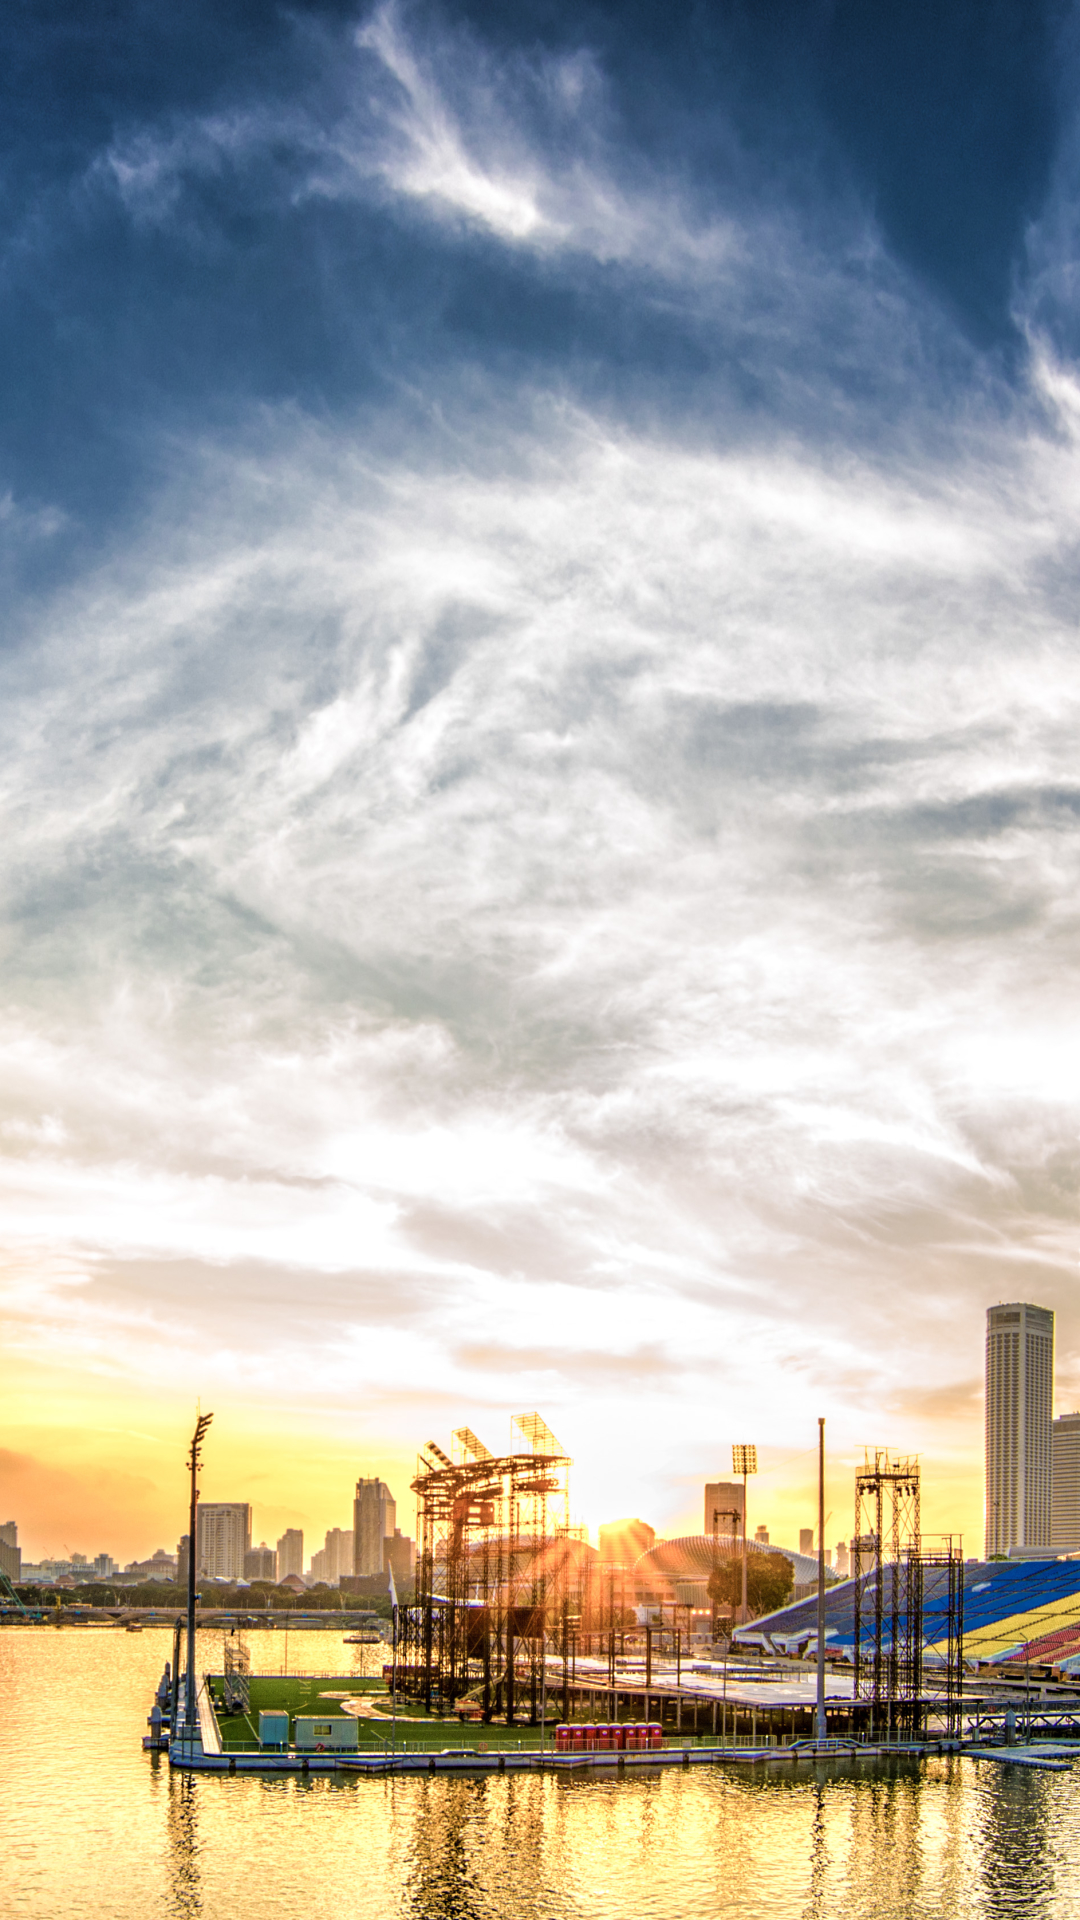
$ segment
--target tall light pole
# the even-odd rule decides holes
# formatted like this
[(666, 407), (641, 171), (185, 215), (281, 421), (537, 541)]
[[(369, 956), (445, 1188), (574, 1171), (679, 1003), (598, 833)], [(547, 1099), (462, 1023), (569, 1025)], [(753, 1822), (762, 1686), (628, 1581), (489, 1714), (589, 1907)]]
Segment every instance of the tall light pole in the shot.
[(825, 1558), (824, 1535), (825, 1513), (824, 1469), (825, 1457), (824, 1446), (825, 1418), (819, 1417), (818, 1532), (817, 1648), (816, 1663), (816, 1737), (823, 1742), (826, 1737), (825, 1688)]
[(742, 1592), (741, 1599), (740, 1624), (745, 1624), (748, 1617), (748, 1539), (747, 1516), (747, 1476), (757, 1472), (757, 1461), (756, 1446), (747, 1444), (734, 1444), (732, 1448), (733, 1471), (737, 1475), (741, 1475), (743, 1483), (743, 1509), (742, 1513), (743, 1535)]
[(187, 1464), (190, 1471), (190, 1508), (188, 1562), (187, 1629), (187, 1663), (185, 1697), (185, 1738), (188, 1744), (192, 1743), (196, 1706), (195, 1669), (195, 1642), (198, 1474), (201, 1469), (201, 1445), (214, 1415), (199, 1413), (191, 1444)]

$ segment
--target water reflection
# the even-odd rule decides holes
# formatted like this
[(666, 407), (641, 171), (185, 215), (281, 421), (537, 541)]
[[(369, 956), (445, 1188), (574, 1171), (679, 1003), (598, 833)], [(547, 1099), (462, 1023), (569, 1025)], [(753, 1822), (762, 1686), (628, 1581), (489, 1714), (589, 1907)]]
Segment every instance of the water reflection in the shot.
[(1048, 1829), (1048, 1802), (1058, 1777), (992, 1763), (982, 1763), (980, 1784), (985, 1804), (984, 1843), (980, 1850), (985, 1894), (982, 1910), (987, 1916), (1012, 1916), (1022, 1910), (1027, 1917), (1043, 1916), (1054, 1911), (1053, 1900), (1055, 1873)]
[(969, 1816), (973, 1798), (972, 1764), (951, 1757), (931, 1766), (926, 1772), (921, 1798), (924, 1829), (924, 1846), (927, 1859), (935, 1863), (942, 1915), (972, 1910), (968, 1902), (971, 1860)]
[(177, 1920), (194, 1920), (203, 1913), (199, 1859), (198, 1782), (191, 1776), (169, 1771), (167, 1831), (169, 1853), (171, 1898), (168, 1911)]
[(826, 1786), (816, 1781), (811, 1790), (814, 1808), (811, 1825), (810, 1858), (810, 1890), (805, 1912), (806, 1920), (824, 1920), (827, 1913), (829, 1859), (825, 1799)]
[[(143, 1920), (152, 1911), (174, 1920), (294, 1920), (299, 1913), (333, 1911), (334, 1920), (747, 1920), (1032, 1920), (1077, 1920), (1075, 1885), (1080, 1858), (1080, 1774), (1042, 1775), (955, 1759), (815, 1775), (807, 1768), (755, 1772), (686, 1768), (604, 1778), (586, 1773), (361, 1779), (185, 1777), (140, 1750), (145, 1716), (167, 1649), (165, 1636), (0, 1628), (0, 1848), (3, 1919)], [(333, 1636), (312, 1635), (303, 1649), (307, 1668), (329, 1672), (352, 1653)], [(253, 1663), (266, 1672), (284, 1661), (280, 1637), (253, 1635)], [(219, 1635), (199, 1652), (208, 1667), (220, 1653)]]
[(420, 1803), (414, 1814), (414, 1835), (406, 1884), (410, 1911), (420, 1920), (483, 1920), (490, 1911), (475, 1872), (474, 1802), (478, 1791), (469, 1780), (456, 1779), (421, 1782)]

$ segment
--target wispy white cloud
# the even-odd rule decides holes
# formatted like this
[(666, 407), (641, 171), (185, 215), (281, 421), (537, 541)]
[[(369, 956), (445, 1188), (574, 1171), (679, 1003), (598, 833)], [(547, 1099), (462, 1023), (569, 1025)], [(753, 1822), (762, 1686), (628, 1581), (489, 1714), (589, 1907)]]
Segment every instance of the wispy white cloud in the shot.
[[(598, 1410), (621, 1378), (592, 1364), (616, 1325), (636, 1394), (680, 1392), (687, 1444), (707, 1449), (715, 1370), (747, 1417), (773, 1378), (772, 1423), (797, 1425), (825, 1377), (861, 1435), (870, 1393), (961, 1377), (985, 1291), (1010, 1284), (1017, 1252), (1039, 1262), (1039, 1288), (1066, 1308), (1079, 1232), (1067, 976), (1078, 862), (1073, 757), (1080, 675), (1054, 572), (1071, 549), (1077, 454), (1070, 439), (1003, 427), (919, 472), (785, 451), (692, 451), (552, 407), (504, 464), (391, 462), (283, 419), (262, 461), (208, 450), (134, 550), (53, 601), (29, 679), (9, 663), (3, 713), (9, 967), (1, 1124), (9, 1249), (47, 1288), (56, 1246), (94, 1250), (77, 1308), (20, 1315), (21, 1338), (137, 1359), (172, 1334), (115, 1299), (116, 1260), (276, 1264), (307, 1276), (309, 1326), (269, 1287), (251, 1390), (270, 1391), (280, 1374), (384, 1385), (391, 1362), (418, 1388), (491, 1396), (491, 1352), (515, 1353), (566, 1413), (585, 1369)], [(402, 1326), (356, 1345), (333, 1275), (368, 1275), (402, 1301)], [(938, 1327), (933, 1353), (913, 1323), (913, 1299)], [(641, 1372), (632, 1355), (661, 1351), (665, 1365)]]
[[(1008, 396), (988, 372), (956, 402), (933, 359), (944, 323), (902, 279), (853, 198), (815, 236), (783, 206), (751, 207), (739, 178), (695, 185), (636, 154), (589, 55), (497, 57), (471, 38), (384, 6), (344, 43), (311, 30), (295, 95), (121, 130), (79, 189), (142, 224), (201, 237), (210, 180), (230, 203), (360, 206), (456, 260), (524, 264), (535, 278), (634, 290), (635, 313), (695, 315), (729, 350), (702, 410), (584, 399), (557, 356), (548, 375), (403, 361), (392, 402), (311, 423), (294, 404), (154, 450), (172, 479), (76, 582), (23, 604), (29, 642), (0, 661), (5, 998), (0, 1010), (0, 1163), (11, 1349), (195, 1386), (208, 1366), (253, 1394), (374, 1405), (411, 1440), (418, 1401), (500, 1411), (534, 1391), (587, 1456), (614, 1408), (657, 1486), (715, 1461), (718, 1392), (729, 1428), (766, 1417), (778, 1444), (793, 1444), (828, 1395), (841, 1435), (863, 1440), (885, 1404), (934, 1412), (975, 1369), (983, 1302), (1021, 1284), (1060, 1307), (1070, 1353), (1080, 1205), (1074, 992), (1078, 867), (1077, 388), (1068, 353), (1031, 306), (1029, 386)], [(765, 368), (785, 396), (779, 413), (730, 397)], [(890, 380), (908, 411), (869, 419), (858, 396)], [(676, 1407), (669, 1459), (654, 1439)]]
[[(462, 33), (418, 47), (410, 38), (400, 8), (384, 3), (357, 34), (357, 45), (374, 58), (381, 84), (369, 97), (369, 119), (350, 123), (359, 148), (342, 141), (341, 157), (362, 173), (372, 165), (395, 193), (428, 206), (434, 213), (476, 224), (504, 241), (544, 252), (572, 248), (607, 263), (631, 261), (657, 275), (716, 274), (744, 251), (745, 239), (734, 216), (697, 216), (681, 183), (628, 178), (602, 74), (586, 52), (498, 61)], [(381, 152), (370, 144), (376, 129), (386, 142)]]
[(555, 241), (566, 239), (568, 231), (538, 205), (545, 186), (535, 159), (514, 132), (489, 77), (473, 95), (482, 93), (485, 146), (503, 149), (484, 158), (471, 151), (466, 132), (433, 79), (423, 69), (392, 8), (383, 5), (357, 35), (357, 45), (373, 54), (386, 75), (395, 83), (398, 98), (383, 111), (396, 136), (396, 152), (376, 162), (379, 170), (399, 192), (442, 203), (510, 240)]
[[(256, 198), (396, 200), (439, 220), (542, 255), (572, 251), (605, 264), (625, 263), (662, 280), (717, 282), (738, 262), (746, 266), (749, 241), (735, 208), (698, 210), (686, 182), (627, 167), (603, 77), (587, 52), (499, 61), (462, 30), (415, 36), (397, 5), (377, 7), (353, 36), (351, 52), (328, 40), (305, 47), (314, 78), (306, 94), (282, 103), (258, 100), (213, 113), (124, 128), (92, 164), (84, 190), (116, 193), (136, 223), (185, 225), (184, 185), (198, 179), (248, 176)], [(757, 247), (769, 245), (760, 209)]]

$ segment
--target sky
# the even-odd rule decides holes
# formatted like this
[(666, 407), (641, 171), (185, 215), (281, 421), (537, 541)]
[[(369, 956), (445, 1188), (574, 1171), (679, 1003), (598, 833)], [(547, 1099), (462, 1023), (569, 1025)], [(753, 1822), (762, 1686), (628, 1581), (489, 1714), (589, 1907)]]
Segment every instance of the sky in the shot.
[(28, 1554), (171, 1549), (184, 1525), (184, 1452), (197, 1405), (213, 1411), (203, 1495), (253, 1501), (256, 1539), (347, 1524), (357, 1474), (386, 1477), (408, 1532), (416, 1449), (466, 1423), (499, 1452), (517, 1412), (539, 1409), (573, 1458), (572, 1508), (582, 1524), (638, 1513), (667, 1534), (700, 1530), (702, 1481), (725, 1475), (733, 1441), (759, 1446), (749, 1517), (789, 1544), (812, 1519), (817, 1418), (827, 1418), (829, 1542), (851, 1533), (854, 1467), (867, 1444), (921, 1454), (925, 1524), (982, 1549), (982, 1350), (987, 1305), (1021, 1298), (1057, 1312), (1057, 1407), (1080, 1403), (1080, 770), (1080, 276), (1080, 18), (1039, 0), (919, 0), (891, 10), (836, 0), (336, 5), (57, 3), (4, 11), (0, 287), (0, 962), (0, 1503)]

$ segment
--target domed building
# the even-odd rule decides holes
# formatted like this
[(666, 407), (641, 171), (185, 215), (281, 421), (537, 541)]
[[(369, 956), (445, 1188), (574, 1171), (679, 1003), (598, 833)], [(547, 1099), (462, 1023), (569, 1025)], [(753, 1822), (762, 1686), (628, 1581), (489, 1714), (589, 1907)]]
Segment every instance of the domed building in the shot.
[[(719, 1535), (715, 1538), (704, 1534), (660, 1541), (639, 1556), (632, 1569), (637, 1604), (649, 1606), (674, 1602), (700, 1610), (709, 1606), (708, 1582), (716, 1562), (742, 1559), (742, 1536)], [(749, 1555), (781, 1556), (793, 1566), (795, 1597), (817, 1583), (818, 1558), (751, 1539), (748, 1543)]]

